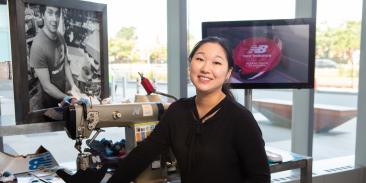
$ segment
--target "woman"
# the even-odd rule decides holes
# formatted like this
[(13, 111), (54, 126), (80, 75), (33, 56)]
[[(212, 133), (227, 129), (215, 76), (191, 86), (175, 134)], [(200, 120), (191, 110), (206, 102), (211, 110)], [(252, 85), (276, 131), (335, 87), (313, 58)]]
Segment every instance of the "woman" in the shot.
[(182, 182), (187, 183), (215, 183), (270, 182), (270, 173), (261, 132), (252, 114), (241, 105), (236, 102), (228, 88), (226, 82), (230, 77), (233, 67), (233, 61), (230, 49), (222, 38), (214, 37), (208, 37), (197, 43), (189, 56), (190, 66), (190, 78), (196, 89), (196, 96), (185, 99), (181, 99), (171, 105), (162, 118), (160, 122), (150, 136), (137, 147), (124, 159), (119, 163), (119, 167), (108, 182), (113, 183), (131, 182), (164, 150), (171, 148), (177, 160)]

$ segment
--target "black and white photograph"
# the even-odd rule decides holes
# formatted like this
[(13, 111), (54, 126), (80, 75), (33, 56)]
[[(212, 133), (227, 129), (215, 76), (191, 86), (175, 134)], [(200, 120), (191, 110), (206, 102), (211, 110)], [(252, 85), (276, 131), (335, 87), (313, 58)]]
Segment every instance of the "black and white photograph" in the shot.
[(17, 121), (21, 121), (38, 113), (43, 117), (41, 111), (51, 108), (58, 107), (60, 102), (67, 96), (72, 96), (78, 98), (87, 98), (91, 97), (99, 99), (103, 98), (108, 95), (108, 70), (106, 18), (106, 6), (97, 3), (77, 1), (65, 1), (61, 2), (52, 0), (27, 0), (15, 3), (18, 8), (15, 11), (17, 23), (13, 23), (13, 27), (24, 29), (24, 35), (23, 31), (19, 31), (19, 35), (13, 36), (14, 48), (18, 49), (17, 51), (13, 50), (13, 57), (19, 61), (15, 63), (14, 77), (16, 80), (15, 96), (19, 96), (18, 100), (24, 105), (16, 105), (17, 117)]
[(25, 4), (25, 28), (27, 48), (28, 80), (30, 107), (31, 111), (36, 110), (53, 107), (57, 107), (59, 102), (67, 95), (81, 96), (84, 95), (99, 96), (101, 89), (101, 82), (99, 32), (99, 23), (95, 12), (87, 11), (81, 11), (76, 9), (64, 8), (34, 4)]

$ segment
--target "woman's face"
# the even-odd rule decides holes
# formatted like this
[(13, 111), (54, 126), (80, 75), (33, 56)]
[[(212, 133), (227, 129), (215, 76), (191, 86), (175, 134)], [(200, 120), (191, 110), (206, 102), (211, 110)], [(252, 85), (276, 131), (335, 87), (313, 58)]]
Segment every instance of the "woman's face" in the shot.
[(231, 74), (231, 69), (229, 69), (228, 63), (225, 52), (221, 45), (217, 43), (212, 43), (208, 42), (203, 44), (200, 48), (198, 48), (196, 52), (193, 56), (189, 67), (190, 71), (190, 78), (196, 89), (197, 94), (200, 93), (206, 93), (221, 92), (222, 86), (224, 84), (225, 80), (229, 78)]

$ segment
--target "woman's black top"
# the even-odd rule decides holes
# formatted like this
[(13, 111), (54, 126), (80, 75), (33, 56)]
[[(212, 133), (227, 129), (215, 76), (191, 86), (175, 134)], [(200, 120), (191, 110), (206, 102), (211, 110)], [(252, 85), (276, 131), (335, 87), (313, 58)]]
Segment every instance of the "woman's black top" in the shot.
[(171, 148), (177, 160), (181, 178), (183, 183), (239, 183), (248, 182), (265, 183), (270, 182), (270, 174), (261, 131), (251, 112), (240, 104), (226, 97), (201, 119), (207, 119), (206, 116), (211, 116), (204, 123), (199, 119), (194, 97), (186, 99), (181, 99), (176, 102), (172, 103), (163, 116), (160, 122), (148, 138), (131, 151), (127, 157), (119, 162), (119, 167), (109, 181), (111, 183), (120, 183), (129, 182), (134, 179), (162, 152), (169, 148)]

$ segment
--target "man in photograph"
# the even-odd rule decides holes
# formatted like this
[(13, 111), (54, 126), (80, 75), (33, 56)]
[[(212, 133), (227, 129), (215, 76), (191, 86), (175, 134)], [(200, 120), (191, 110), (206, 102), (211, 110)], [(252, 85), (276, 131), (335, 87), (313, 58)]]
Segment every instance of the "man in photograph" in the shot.
[(44, 108), (56, 107), (63, 98), (69, 94), (66, 93), (70, 90), (74, 91), (78, 93), (80, 92), (73, 80), (69, 62), (67, 56), (67, 50), (65, 41), (62, 35), (58, 31), (61, 13), (61, 9), (57, 7), (46, 6), (40, 5), (40, 11), (43, 21), (43, 26), (34, 38), (30, 51), (30, 66), (34, 68), (34, 71), (39, 80), (43, 90), (42, 97), (39, 101)]

